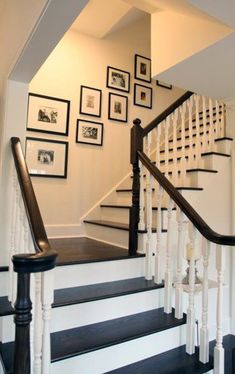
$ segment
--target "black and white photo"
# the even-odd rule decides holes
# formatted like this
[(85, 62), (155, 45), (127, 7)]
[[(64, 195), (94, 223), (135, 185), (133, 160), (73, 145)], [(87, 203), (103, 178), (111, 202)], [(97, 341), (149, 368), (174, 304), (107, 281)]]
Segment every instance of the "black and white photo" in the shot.
[(99, 89), (82, 85), (81, 87), (80, 94), (80, 111), (79, 109), (80, 114), (82, 114), (96, 117), (100, 117), (101, 115), (102, 94), (102, 91)]
[(70, 105), (70, 101), (58, 98), (51, 97), (33, 93), (29, 93), (28, 108), (27, 126), (27, 130), (60, 135), (68, 135)]
[(95, 145), (102, 146), (103, 142), (103, 123), (91, 121), (81, 120), (83, 119), (79, 119), (77, 120), (76, 141), (78, 143), (90, 144)]
[(152, 88), (150, 87), (138, 84), (134, 84), (134, 105), (143, 107), (151, 109), (152, 107)]
[(110, 88), (122, 91), (129, 92), (130, 88), (130, 73), (122, 70), (109, 66), (107, 68), (107, 87)]
[(110, 93), (109, 94), (108, 114), (108, 118), (111, 120), (114, 120), (122, 122), (127, 122), (128, 110), (128, 99), (126, 96)]
[(68, 142), (64, 142), (55, 140), (44, 139), (40, 138), (26, 137), (26, 159), (30, 175), (32, 176), (47, 177), (67, 178), (67, 171), (68, 149)]
[(135, 74), (135, 79), (136, 79), (150, 83), (151, 83), (151, 59), (148, 58), (137, 54), (135, 54), (135, 64), (134, 68)]

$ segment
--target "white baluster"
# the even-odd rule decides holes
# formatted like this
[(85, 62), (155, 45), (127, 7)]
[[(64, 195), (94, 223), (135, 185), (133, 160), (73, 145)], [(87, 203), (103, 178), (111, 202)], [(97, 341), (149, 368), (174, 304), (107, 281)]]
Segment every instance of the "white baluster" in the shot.
[(12, 185), (11, 198), (11, 239), (9, 255), (9, 280), (8, 297), (9, 301), (13, 303), (15, 302), (15, 297), (13, 300), (14, 294), (15, 296), (15, 291), (13, 291), (13, 287), (16, 291), (16, 283), (15, 285), (16, 278), (15, 274), (13, 270), (12, 256), (16, 253), (15, 248), (15, 231), (17, 215), (16, 198), (17, 179), (16, 175), (15, 170), (13, 170), (12, 181), (13, 181)]
[(193, 106), (194, 98), (192, 95), (187, 102), (188, 107), (189, 119), (189, 144), (189, 164), (191, 169), (194, 165), (194, 156), (193, 139), (193, 114), (192, 116), (193, 110)]
[(215, 138), (219, 138), (220, 136), (220, 108), (218, 100), (216, 100), (215, 103), (216, 116), (215, 131)]
[(41, 286), (42, 286), (41, 279), (41, 273), (36, 273), (35, 276), (35, 287), (34, 308), (34, 369), (33, 373), (36, 374), (40, 374), (41, 372), (42, 346), (42, 317)]
[(209, 98), (209, 144), (210, 144), (209, 148), (212, 153), (214, 149), (214, 125), (213, 120), (214, 122), (213, 115), (213, 103), (211, 98)]
[(203, 258), (203, 272), (202, 295), (202, 326), (200, 330), (200, 351), (199, 358), (201, 362), (205, 364), (209, 361), (209, 340), (208, 317), (208, 264), (210, 248), (210, 242), (203, 238), (203, 246), (202, 250)]
[(176, 280), (175, 299), (175, 317), (179, 319), (184, 317), (183, 316), (183, 304), (182, 297), (183, 299), (182, 277), (182, 265), (185, 248), (185, 244), (186, 224), (187, 223), (186, 218), (182, 211), (178, 208), (177, 209), (178, 231), (177, 257), (177, 276)]
[(165, 158), (165, 166), (164, 170), (165, 172), (165, 176), (168, 177), (169, 167), (169, 115), (165, 121), (165, 140), (164, 138), (165, 146), (165, 150), (164, 154)]
[(54, 270), (50, 270), (42, 273), (42, 312), (43, 328), (42, 351), (42, 374), (49, 374), (50, 372), (51, 353), (50, 344), (50, 330), (51, 308), (51, 304), (53, 303), (54, 289)]
[(185, 102), (181, 105), (180, 109), (181, 123), (181, 157), (180, 161), (181, 167), (181, 185), (183, 186), (185, 182), (186, 172), (186, 166), (185, 149), (185, 145), (186, 141), (185, 136), (185, 120), (186, 108), (186, 104)]
[(173, 114), (172, 116), (173, 126), (173, 153), (172, 151), (173, 157), (173, 182), (176, 186), (178, 182), (178, 174), (177, 155), (177, 129), (178, 113), (178, 109), (176, 109)]
[(169, 201), (168, 212), (168, 216), (167, 237), (167, 245), (166, 262), (165, 283), (165, 293), (164, 308), (164, 312), (167, 313), (171, 313), (172, 311), (172, 255), (173, 233), (173, 216), (172, 211), (174, 203), (172, 199), (170, 197)]
[(201, 141), (200, 128), (200, 124), (199, 107), (199, 102), (200, 98), (199, 95), (195, 95), (196, 113), (196, 135), (195, 139), (196, 157), (196, 167), (199, 168), (200, 168), (201, 160)]
[(143, 165), (140, 160), (139, 164), (140, 170), (140, 190), (139, 207), (139, 220), (138, 229), (141, 230), (145, 230), (145, 226), (144, 211), (145, 200), (144, 195), (144, 185), (143, 168), (144, 170)]
[(147, 196), (146, 201), (146, 209), (147, 233), (146, 252), (145, 263), (146, 267), (145, 274), (145, 278), (148, 280), (152, 279), (152, 257), (153, 259), (152, 250), (152, 174), (151, 176), (149, 172), (147, 175), (147, 183), (146, 192)]
[(203, 152), (207, 152), (208, 146), (207, 125), (207, 120), (206, 103), (206, 98), (204, 95), (202, 98), (202, 108), (203, 126), (203, 138), (202, 136), (203, 147), (202, 145)]
[(224, 359), (223, 336), (223, 331), (222, 327), (223, 315), (223, 282), (225, 265), (225, 261), (224, 250), (223, 246), (218, 245), (216, 249), (216, 258), (217, 280), (218, 284), (217, 295), (217, 322), (216, 341), (216, 345), (214, 349), (214, 374), (224, 374)]
[(161, 133), (161, 125), (159, 125), (156, 129), (156, 167), (160, 169), (160, 151), (161, 143), (160, 145)]
[(162, 236), (162, 214), (161, 207), (162, 203), (163, 189), (161, 185), (159, 183), (158, 187), (157, 198), (157, 208), (158, 206), (157, 214), (157, 228), (156, 239), (157, 237), (156, 244), (156, 250), (155, 263), (155, 267), (154, 282), (158, 284), (162, 282), (162, 269), (161, 256)]
[(220, 137), (225, 137), (226, 135), (225, 130), (227, 129), (225, 128), (226, 122), (226, 108), (225, 104), (221, 103), (222, 106), (221, 111), (222, 111), (220, 125)]
[(194, 354), (195, 352), (195, 315), (194, 300), (195, 278), (195, 244), (196, 234), (196, 230), (195, 226), (191, 227), (191, 223), (189, 232), (190, 236), (190, 246), (187, 250), (187, 257), (189, 261), (189, 303), (187, 311), (187, 327), (186, 348), (186, 352), (189, 354)]

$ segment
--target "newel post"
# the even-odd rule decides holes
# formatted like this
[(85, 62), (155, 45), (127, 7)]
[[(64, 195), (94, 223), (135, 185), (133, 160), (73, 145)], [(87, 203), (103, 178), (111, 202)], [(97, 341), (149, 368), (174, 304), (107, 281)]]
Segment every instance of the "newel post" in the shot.
[(143, 151), (143, 130), (141, 126), (141, 120), (137, 118), (133, 122), (134, 125), (131, 130), (131, 138), (130, 161), (132, 165), (133, 176), (132, 193), (132, 205), (130, 209), (129, 218), (129, 255), (135, 255), (137, 251), (138, 247), (138, 233), (139, 211), (139, 207), (140, 185), (140, 175), (139, 160), (138, 156), (137, 151)]
[(14, 365), (13, 374), (30, 374), (30, 323), (32, 319), (31, 308), (32, 310), (32, 304), (30, 298), (30, 273), (21, 273), (21, 272), (17, 274), (18, 278), (17, 285), (17, 298), (15, 304), (15, 316), (14, 321), (16, 326), (15, 335), (15, 344), (14, 361)]

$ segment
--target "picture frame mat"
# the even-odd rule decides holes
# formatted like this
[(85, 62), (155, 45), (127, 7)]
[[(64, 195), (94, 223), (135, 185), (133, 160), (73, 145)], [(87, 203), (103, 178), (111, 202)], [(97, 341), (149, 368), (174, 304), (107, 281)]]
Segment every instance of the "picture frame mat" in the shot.
[[(76, 141), (78, 143), (90, 144), (95, 145), (100, 145), (100, 147), (103, 143), (103, 123), (94, 122), (92, 121), (88, 121), (80, 119), (78, 119), (77, 122)], [(83, 129), (85, 127), (89, 127), (92, 129), (97, 129), (97, 139), (93, 139), (91, 136), (87, 136), (89, 137), (84, 136)]]
[(99, 117), (101, 116), (101, 111), (102, 91), (98, 89), (86, 86), (81, 86), (80, 97), (80, 114), (84, 114), (92, 116)]

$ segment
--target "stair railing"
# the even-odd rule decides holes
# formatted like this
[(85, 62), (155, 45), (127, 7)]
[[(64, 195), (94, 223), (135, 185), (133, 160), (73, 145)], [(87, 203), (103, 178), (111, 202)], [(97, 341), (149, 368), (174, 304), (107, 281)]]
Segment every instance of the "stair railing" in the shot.
[(55, 264), (57, 253), (51, 249), (46, 233), (33, 188), (20, 142), (19, 138), (13, 137), (11, 140), (11, 144), (15, 167), (13, 171), (13, 183), (11, 196), (12, 212), (11, 245), (9, 269), (10, 278), (9, 299), (15, 307), (15, 328), (14, 365), (13, 370), (14, 374), (27, 374), (31, 372), (35, 374), (46, 374), (50, 372), (50, 314), (54, 291), (53, 284), (53, 271)]
[[(129, 251), (131, 255), (136, 253), (138, 246), (138, 235), (139, 211), (146, 220), (141, 219), (141, 226), (147, 228), (146, 258), (146, 278), (151, 279), (153, 274), (156, 283), (161, 283), (164, 278), (165, 285), (164, 308), (165, 313), (171, 313), (173, 304), (173, 293), (175, 293), (175, 318), (183, 318), (183, 256), (187, 258), (189, 266), (187, 291), (189, 300), (187, 310), (186, 343), (186, 352), (192, 355), (195, 351), (195, 304), (196, 276), (195, 263), (202, 254), (203, 262), (202, 303), (202, 319), (200, 331), (200, 361), (206, 364), (209, 360), (208, 296), (209, 283), (208, 276), (209, 255), (212, 251), (212, 244), (216, 243), (217, 299), (216, 345), (214, 351), (214, 373), (219, 374), (224, 374), (224, 351), (222, 341), (223, 290), (225, 246), (235, 246), (235, 236), (221, 235), (213, 231), (177, 190), (169, 179), (177, 185), (177, 183), (185, 183), (187, 169), (193, 166), (197, 168), (201, 167), (200, 160), (201, 153), (215, 150), (215, 138), (225, 136), (225, 109), (223, 104), (194, 94), (190, 92), (186, 93), (146, 127), (142, 128), (140, 119), (134, 120), (134, 125), (131, 131), (131, 161), (133, 169), (133, 179), (132, 206), (130, 210), (130, 224)], [(167, 197), (167, 241), (163, 243), (162, 229), (163, 223), (161, 211), (165, 193)], [(152, 201), (156, 200), (157, 204), (156, 237), (156, 249), (154, 246), (152, 226), (153, 218)], [(169, 168), (169, 162), (161, 158), (161, 153), (170, 158), (174, 168), (180, 160), (180, 176), (174, 175), (175, 171)], [(146, 199), (148, 203), (144, 204), (143, 192), (144, 186), (139, 183), (143, 181), (144, 172), (146, 176)], [(151, 137), (151, 146), (149, 134), (153, 129), (156, 134), (155, 143)], [(150, 158), (151, 154), (157, 154), (154, 163)], [(146, 145), (147, 152), (144, 152), (144, 137), (146, 137)], [(188, 131), (187, 142), (185, 144), (185, 131)], [(178, 150), (183, 150), (179, 158)], [(161, 168), (161, 164), (166, 164), (166, 168)], [(155, 182), (155, 193), (152, 189)], [(152, 273), (153, 264), (156, 269)], [(204, 132), (203, 140), (200, 136)], [(141, 169), (141, 178), (139, 174)]]

